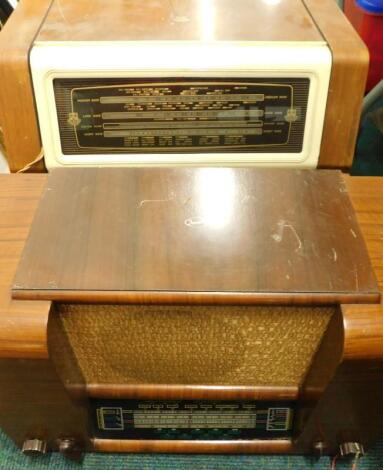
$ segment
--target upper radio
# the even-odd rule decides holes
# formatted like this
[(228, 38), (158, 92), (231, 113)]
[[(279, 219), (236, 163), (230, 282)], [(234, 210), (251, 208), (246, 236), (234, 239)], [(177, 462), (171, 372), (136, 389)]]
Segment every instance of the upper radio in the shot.
[[(108, 10), (102, 2), (64, 0), (51, 2), (39, 1), (32, 18), (35, 23), (34, 34), (25, 31), (25, 42), (29, 42), (28, 67), (23, 89), (8, 73), (1, 100), (13, 103), (4, 108), (3, 125), (11, 168), (18, 169), (34, 159), (40, 150), (40, 136), (47, 169), (58, 166), (145, 165), (257, 164), (265, 166), (348, 167), (351, 163), (367, 64), (365, 49), (332, 0), (321, 2), (310, 0), (266, 0), (233, 2), (229, 0), (128, 1), (116, 0), (108, 4)], [(28, 13), (24, 0), (13, 23)], [(11, 58), (2, 57), (1, 70), (9, 72)], [(11, 142), (13, 132), (17, 132), (17, 146)], [(26, 161), (20, 162), (20, 153), (26, 155)], [(17, 147), (25, 144), (21, 153)]]

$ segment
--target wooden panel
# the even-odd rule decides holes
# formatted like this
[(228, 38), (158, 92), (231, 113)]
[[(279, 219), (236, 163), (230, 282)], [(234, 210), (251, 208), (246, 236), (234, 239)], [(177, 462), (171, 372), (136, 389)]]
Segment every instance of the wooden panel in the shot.
[(12, 300), (10, 294), (10, 285), (46, 179), (46, 175), (0, 175), (0, 427), (20, 447), (26, 437), (48, 439), (50, 448), (56, 448), (55, 439), (64, 435), (74, 436), (82, 442), (86, 439), (87, 418), (86, 409), (73, 405), (48, 356), (47, 329), (51, 302), (33, 302)]
[(323, 41), (301, 0), (280, 0), (276, 6), (261, 1), (245, 0), (236, 3), (231, 0), (147, 0), (143, 2), (139, 0), (113, 0), (109, 2), (107, 8), (102, 0), (96, 0), (90, 3), (86, 0), (54, 0), (51, 10), (38, 36), (36, 41), (77, 41), (168, 40), (183, 41), (187, 40), (218, 41)]
[(344, 358), (347, 360), (378, 360), (383, 361), (383, 305), (350, 305), (348, 306), (343, 306), (343, 310), (345, 319), (345, 345)]
[(101, 452), (137, 452), (176, 453), (236, 453), (240, 454), (253, 453), (268, 453), (283, 454), (291, 452), (293, 447), (291, 440), (271, 440), (233, 441), (157, 441), (101, 439), (92, 439), (94, 450)]
[(337, 444), (348, 441), (358, 441), (367, 449), (383, 434), (383, 403), (381, 399), (383, 392), (383, 306), (342, 306), (342, 313), (333, 317), (328, 330), (317, 353), (311, 369), (301, 389), (299, 412), (295, 423), (299, 423), (298, 434), (302, 431), (296, 443), (297, 449), (308, 452), (312, 447), (313, 442), (320, 440), (326, 445), (326, 453), (334, 454), (338, 451)]
[(57, 450), (57, 439), (64, 436), (74, 437), (82, 445), (87, 445), (88, 439), (88, 417), (86, 407), (77, 405), (72, 402), (63, 384), (59, 378), (51, 361), (42, 359), (8, 359), (0, 358), (0, 428), (20, 447), (26, 438), (38, 438), (48, 441), (48, 450)]
[(182, 385), (140, 384), (133, 385), (111, 384), (102, 384), (93, 383), (84, 385), (86, 394), (89, 398), (128, 399), (186, 399), (194, 400), (201, 399), (225, 400), (295, 400), (298, 395), (298, 388), (293, 386), (263, 386), (229, 386), (217, 385), (213, 386), (201, 385)]
[(109, 300), (108, 291), (114, 298), (119, 291), (121, 301), (129, 302), (129, 296), (149, 302), (176, 302), (198, 296), (193, 302), (211, 303), (210, 297), (216, 301), (220, 292), (230, 296), (230, 302), (240, 302), (244, 294), (248, 303), (270, 302), (274, 295), (279, 303), (318, 302), (323, 297), (327, 303), (379, 301), (379, 292), (360, 232), (340, 172), (213, 168), (187, 169), (80, 169), (54, 170), (49, 177), (13, 286), (14, 298), (83, 300), (100, 302)]
[(346, 168), (351, 166), (354, 154), (355, 144), (359, 127), (361, 109), (368, 69), (369, 56), (367, 48), (339, 8), (334, 0), (303, 0), (311, 14), (315, 22), (332, 51), (333, 63), (331, 74), (329, 91), (319, 161), (319, 167), (326, 168), (331, 167)]
[(356, 212), (357, 218), (366, 243), (370, 259), (374, 269), (381, 291), (383, 291), (383, 178), (365, 177), (352, 177), (344, 175), (346, 186), (351, 196), (353, 206)]
[[(0, 35), (0, 124), (3, 133), (9, 167), (12, 172), (19, 170), (32, 161), (40, 154), (41, 145), (29, 68), (29, 50), (39, 27), (49, 7), (51, 0), (21, 0), (16, 9), (5, 25)], [(34, 168), (40, 171), (45, 168), (42, 163)]]
[(235, 292), (185, 292), (163, 291), (109, 291), (49, 290), (40, 289), (36, 290), (23, 289), (12, 292), (13, 298), (20, 300), (47, 300), (57, 302), (65, 302), (69, 299), (80, 303), (127, 304), (168, 304), (217, 305), (279, 305), (283, 304), (296, 305), (318, 305), (360, 303), (377, 303), (381, 295), (376, 291), (369, 293), (299, 293), (295, 294), (285, 293), (264, 293), (251, 292), (247, 293)]
[(0, 175), (0, 311), (0, 357), (19, 357), (40, 358), (47, 357), (47, 325), (51, 302), (24, 302), (11, 300), (10, 285), (15, 272), (28, 231), (46, 179), (44, 175)]

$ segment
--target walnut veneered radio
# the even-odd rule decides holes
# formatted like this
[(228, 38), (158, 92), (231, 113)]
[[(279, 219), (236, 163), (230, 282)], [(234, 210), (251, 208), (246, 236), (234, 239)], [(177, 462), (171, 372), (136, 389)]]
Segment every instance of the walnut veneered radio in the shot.
[[(177, 169), (109, 168), (59, 168), (49, 174), (11, 289), (19, 312), (27, 304), (35, 313), (5, 324), (0, 331), (0, 426), (25, 450), (37, 445), (71, 454), (80, 450), (114, 452), (312, 452), (318, 440), (327, 454), (335, 452), (339, 444), (352, 441), (368, 447), (379, 433), (380, 401), (373, 398), (381, 393), (383, 376), (379, 308), (380, 291), (340, 172), (332, 170), (307, 170), (212, 168)], [(37, 351), (32, 342), (14, 342), (19, 330), (32, 331), (41, 346)], [(32, 393), (33, 407), (25, 394)], [(363, 347), (370, 341), (377, 346)]]
[[(62, 166), (243, 165), (346, 168), (351, 165), (368, 62), (366, 49), (333, 0), (282, 0), (277, 2), (244, 0), (237, 2), (226, 0), (129, 1), (113, 0), (106, 9), (102, 1), (40, 0), (33, 7), (28, 0), (23, 0), (2, 34), (0, 69), (2, 85), (0, 93), (2, 126), (11, 169), (17, 170), (36, 158), (42, 145), (47, 169)], [(18, 40), (15, 44), (8, 38), (17, 29)]]

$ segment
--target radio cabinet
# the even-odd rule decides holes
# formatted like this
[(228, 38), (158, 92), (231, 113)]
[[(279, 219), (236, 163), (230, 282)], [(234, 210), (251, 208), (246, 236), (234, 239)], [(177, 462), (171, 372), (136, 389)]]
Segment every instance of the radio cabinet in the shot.
[[(39, 442), (75, 458), (80, 451), (122, 452), (313, 453), (319, 441), (327, 454), (335, 454), (340, 443), (354, 441), (369, 447), (381, 433), (383, 375), (382, 322), (379, 289), (342, 175), (338, 172), (237, 169), (78, 169), (54, 170), (47, 179), (42, 175), (11, 177), (18, 184), (18, 196), (12, 199), (5, 184), (2, 200), (14, 208), (13, 214), (4, 213), (10, 224), (20, 225), (17, 247), (1, 262), (6, 264), (1, 301), (4, 314), (0, 323), (0, 426), (19, 446)], [(21, 251), (39, 197), (39, 203), (22, 256)]]
[[(333, 0), (282, 0), (274, 5), (266, 2), (219, 0), (180, 0), (174, 5), (166, 0), (113, 0), (106, 12), (104, 2), (80, 0), (22, 0), (0, 35), (0, 121), (11, 171), (19, 171), (43, 153), (47, 170), (60, 166), (127, 166), (254, 165), (271, 167), (348, 168), (352, 162), (368, 65), (368, 51)], [(42, 161), (32, 168), (41, 171)]]

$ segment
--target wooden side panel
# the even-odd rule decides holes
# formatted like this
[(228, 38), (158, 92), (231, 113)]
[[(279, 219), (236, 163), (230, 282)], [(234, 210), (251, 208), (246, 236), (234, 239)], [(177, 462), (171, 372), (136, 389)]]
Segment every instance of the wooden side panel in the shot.
[[(19, 4), (1, 32), (0, 37), (0, 124), (3, 133), (7, 159), (11, 172), (18, 171), (37, 157), (41, 149), (41, 145), (29, 67), (29, 52), (31, 44), (52, 0), (21, 0)], [(33, 169), (42, 171), (45, 167), (40, 163)]]
[(46, 175), (0, 175), (0, 428), (21, 447), (24, 438), (42, 438), (50, 441), (50, 448), (55, 448), (55, 439), (67, 435), (75, 437), (80, 442), (85, 443), (87, 422), (86, 408), (74, 404), (70, 398), (52, 363), (49, 359), (47, 331), (49, 314), (51, 306), (51, 302), (22, 302), (12, 300), (10, 296), (10, 285), (46, 178)]
[(48, 354), (47, 347), (47, 325), (51, 302), (28, 302), (15, 301), (11, 299), (10, 287), (40, 196), (46, 179), (45, 175), (0, 175), (0, 326), (0, 357), (14, 357), (46, 358)]
[(358, 222), (365, 239), (370, 259), (379, 284), (380, 289), (383, 293), (383, 197), (383, 189), (382, 178), (366, 177), (355, 177), (345, 176), (346, 187), (352, 199), (352, 203), (356, 212)]
[(81, 446), (89, 447), (87, 435), (87, 425), (88, 421), (87, 408), (73, 402), (61, 381), (58, 377), (54, 367), (49, 360), (17, 359), (0, 359), (0, 428), (20, 447), (26, 438), (37, 438), (49, 441), (49, 450), (57, 450), (56, 439), (69, 436), (75, 438)]
[(335, 454), (340, 443), (351, 440), (361, 442), (367, 449), (383, 434), (383, 404), (381, 398), (383, 394), (383, 306), (353, 306), (342, 307), (342, 313), (334, 317), (318, 351), (312, 367), (301, 389), (299, 416), (297, 422), (300, 426), (296, 447), (298, 451), (309, 452), (315, 441), (322, 441), (326, 446), (326, 451)]
[(369, 59), (368, 50), (351, 25), (339, 8), (334, 0), (303, 0), (322, 34), (328, 43), (332, 53), (333, 61), (323, 134), (319, 162), (319, 167), (324, 168), (336, 167), (341, 168), (351, 167), (359, 125), (362, 100), (364, 95)]

